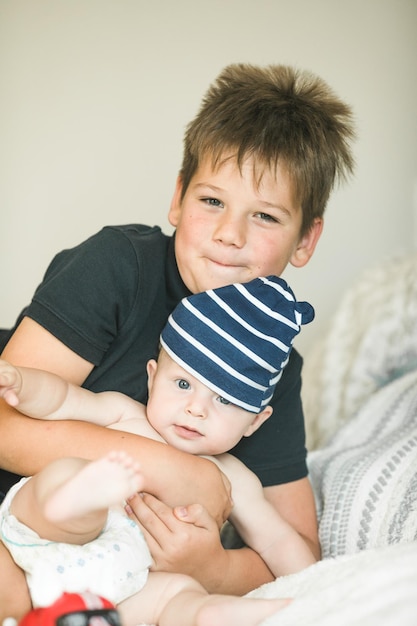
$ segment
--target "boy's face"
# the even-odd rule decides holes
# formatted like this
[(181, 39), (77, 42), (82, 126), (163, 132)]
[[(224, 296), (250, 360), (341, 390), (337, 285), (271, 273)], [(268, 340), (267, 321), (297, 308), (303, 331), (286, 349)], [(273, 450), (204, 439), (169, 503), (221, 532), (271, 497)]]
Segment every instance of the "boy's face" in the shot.
[(294, 204), (289, 177), (283, 169), (278, 166), (275, 176), (266, 170), (258, 187), (254, 179), (252, 158), (246, 159), (240, 172), (235, 159), (229, 158), (218, 169), (213, 170), (210, 159), (204, 160), (191, 180), (183, 199), (181, 201), (181, 179), (178, 179), (169, 214), (170, 223), (176, 227), (176, 258), (181, 276), (189, 290), (194, 293), (236, 282), (247, 282), (259, 276), (280, 275), (289, 262), (298, 267), (305, 265), (313, 253), (322, 229), (322, 220), (317, 218), (308, 234), (300, 238), (302, 215), (301, 208)]
[(230, 450), (242, 437), (251, 435), (273, 412), (269, 406), (261, 413), (256, 415), (228, 402), (191, 375), (179, 365), (162, 349), (158, 361), (152, 360), (147, 364), (148, 376), (149, 398), (147, 405), (147, 418), (152, 426), (166, 442), (176, 448), (189, 453), (199, 455), (203, 454), (216, 455)]

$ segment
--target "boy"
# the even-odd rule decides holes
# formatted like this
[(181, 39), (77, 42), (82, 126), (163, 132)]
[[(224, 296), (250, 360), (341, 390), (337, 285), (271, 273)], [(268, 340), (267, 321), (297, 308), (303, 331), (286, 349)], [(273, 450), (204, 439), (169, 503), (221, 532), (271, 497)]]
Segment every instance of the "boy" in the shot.
[[(0, 395), (31, 417), (51, 419), (91, 419), (102, 425), (111, 425), (163, 441), (190, 453), (220, 455), (215, 460), (231, 481), (234, 504), (231, 517), (247, 544), (260, 553), (275, 576), (293, 573), (315, 562), (314, 557), (298, 534), (276, 514), (275, 509), (264, 499), (260, 483), (237, 459), (224, 453), (244, 436), (248, 437), (270, 417), (272, 411), (268, 403), (288, 359), (293, 340), (302, 325), (314, 317), (310, 304), (297, 302), (283, 279), (271, 276), (186, 297), (175, 309), (161, 335), (162, 347), (158, 361), (148, 362), (149, 400), (147, 409), (126, 396), (112, 392), (94, 394), (46, 372), (14, 367), (0, 360)], [(150, 588), (144, 579), (151, 560), (138, 527), (125, 522), (113, 512), (108, 523), (106, 508), (140, 489), (142, 485), (139, 466), (123, 453), (114, 453), (92, 463), (79, 459), (58, 459), (31, 479), (24, 479), (7, 495), (2, 508), (1, 536), (19, 565), (26, 570), (34, 604), (52, 604), (76, 580), (78, 586), (73, 591), (91, 590), (117, 603), (127, 625), (140, 621), (160, 623), (161, 613), (143, 613), (143, 606), (157, 606), (162, 613), (167, 609), (154, 600), (160, 588), (158, 574), (149, 574)], [(114, 586), (105, 577), (104, 588), (100, 586), (102, 571), (116, 573)], [(99, 540), (99, 557), (90, 554), (93, 539)], [(51, 540), (72, 544), (54, 551)], [(85, 562), (97, 564), (97, 570), (87, 567)], [(115, 556), (112, 547), (116, 540), (119, 548)], [(82, 545), (86, 550), (74, 549), (73, 544)], [(189, 624), (197, 623), (194, 613)], [(110, 565), (103, 555), (111, 555)], [(112, 563), (124, 563), (118, 569)]]
[[(137, 226), (107, 228), (72, 250), (64, 251), (54, 259), (30, 306), (21, 315), (2, 356), (16, 365), (45, 369), (94, 391), (116, 389), (146, 403), (146, 362), (157, 355), (158, 338), (168, 316), (182, 297), (211, 288), (270, 274), (280, 275), (289, 262), (300, 268), (310, 260), (321, 233), (325, 206), (335, 181), (351, 172), (353, 164), (349, 143), (353, 136), (351, 111), (320, 78), (279, 65), (265, 68), (234, 64), (223, 71), (208, 92), (200, 110), (186, 131), (183, 162), (168, 216), (176, 231), (171, 239), (157, 229)], [(141, 460), (147, 492), (157, 495), (132, 499), (131, 504), (141, 523), (157, 570), (181, 571), (193, 575), (211, 591), (243, 593), (273, 578), (262, 561), (251, 549), (223, 550), (212, 515), (220, 517), (228, 505), (221, 478), (204, 459), (185, 456), (165, 445), (86, 424), (29, 420), (5, 405), (0, 423), (0, 466), (22, 475), (32, 475), (53, 459), (70, 455), (93, 459), (121, 446), (133, 457)], [(305, 464), (304, 426), (300, 397), (301, 358), (294, 350), (272, 400), (273, 416), (250, 439), (241, 441), (232, 452), (260, 477), (268, 499), (319, 556), (314, 502)], [(3, 550), (1, 556), (0, 607), (9, 605), (18, 615), (28, 610), (24, 603), (23, 578)], [(170, 505), (194, 502), (205, 505), (171, 510)], [(15, 594), (1, 592), (9, 587)], [(198, 486), (191, 478), (199, 475)]]

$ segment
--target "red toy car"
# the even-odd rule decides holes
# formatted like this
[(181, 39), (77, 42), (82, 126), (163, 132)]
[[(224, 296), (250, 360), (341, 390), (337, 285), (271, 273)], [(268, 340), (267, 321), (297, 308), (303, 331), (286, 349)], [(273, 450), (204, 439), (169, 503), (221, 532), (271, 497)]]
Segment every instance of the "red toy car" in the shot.
[(65, 593), (49, 607), (32, 609), (20, 622), (18, 626), (121, 626), (120, 617), (114, 605), (105, 599), (89, 592), (83, 593)]

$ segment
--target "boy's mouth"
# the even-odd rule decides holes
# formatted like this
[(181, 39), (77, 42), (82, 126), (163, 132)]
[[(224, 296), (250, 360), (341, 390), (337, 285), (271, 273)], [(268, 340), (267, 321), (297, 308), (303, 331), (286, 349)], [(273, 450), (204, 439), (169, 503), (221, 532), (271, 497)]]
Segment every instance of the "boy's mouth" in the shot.
[(241, 267), (243, 266), (239, 263), (233, 262), (223, 259), (222, 260), (208, 257), (207, 256), (207, 260), (214, 265), (223, 268), (234, 269), (234, 270), (243, 268)]

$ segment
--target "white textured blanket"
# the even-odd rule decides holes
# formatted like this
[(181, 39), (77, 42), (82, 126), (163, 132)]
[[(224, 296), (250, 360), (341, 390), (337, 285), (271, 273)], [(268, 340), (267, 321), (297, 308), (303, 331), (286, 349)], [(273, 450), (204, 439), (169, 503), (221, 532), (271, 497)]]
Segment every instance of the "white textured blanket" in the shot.
[(264, 626), (417, 626), (417, 542), (367, 550), (358, 553), (324, 560), (297, 574), (281, 578), (272, 583), (263, 586), (251, 592), (250, 596), (270, 598), (275, 597), (295, 597), (294, 601), (286, 608), (263, 622)]
[(278, 579), (251, 592), (248, 596), (267, 598), (295, 598), (289, 606), (262, 622), (262, 626), (417, 626), (417, 542), (367, 550), (357, 553), (323, 560), (303, 571), (296, 574)]

